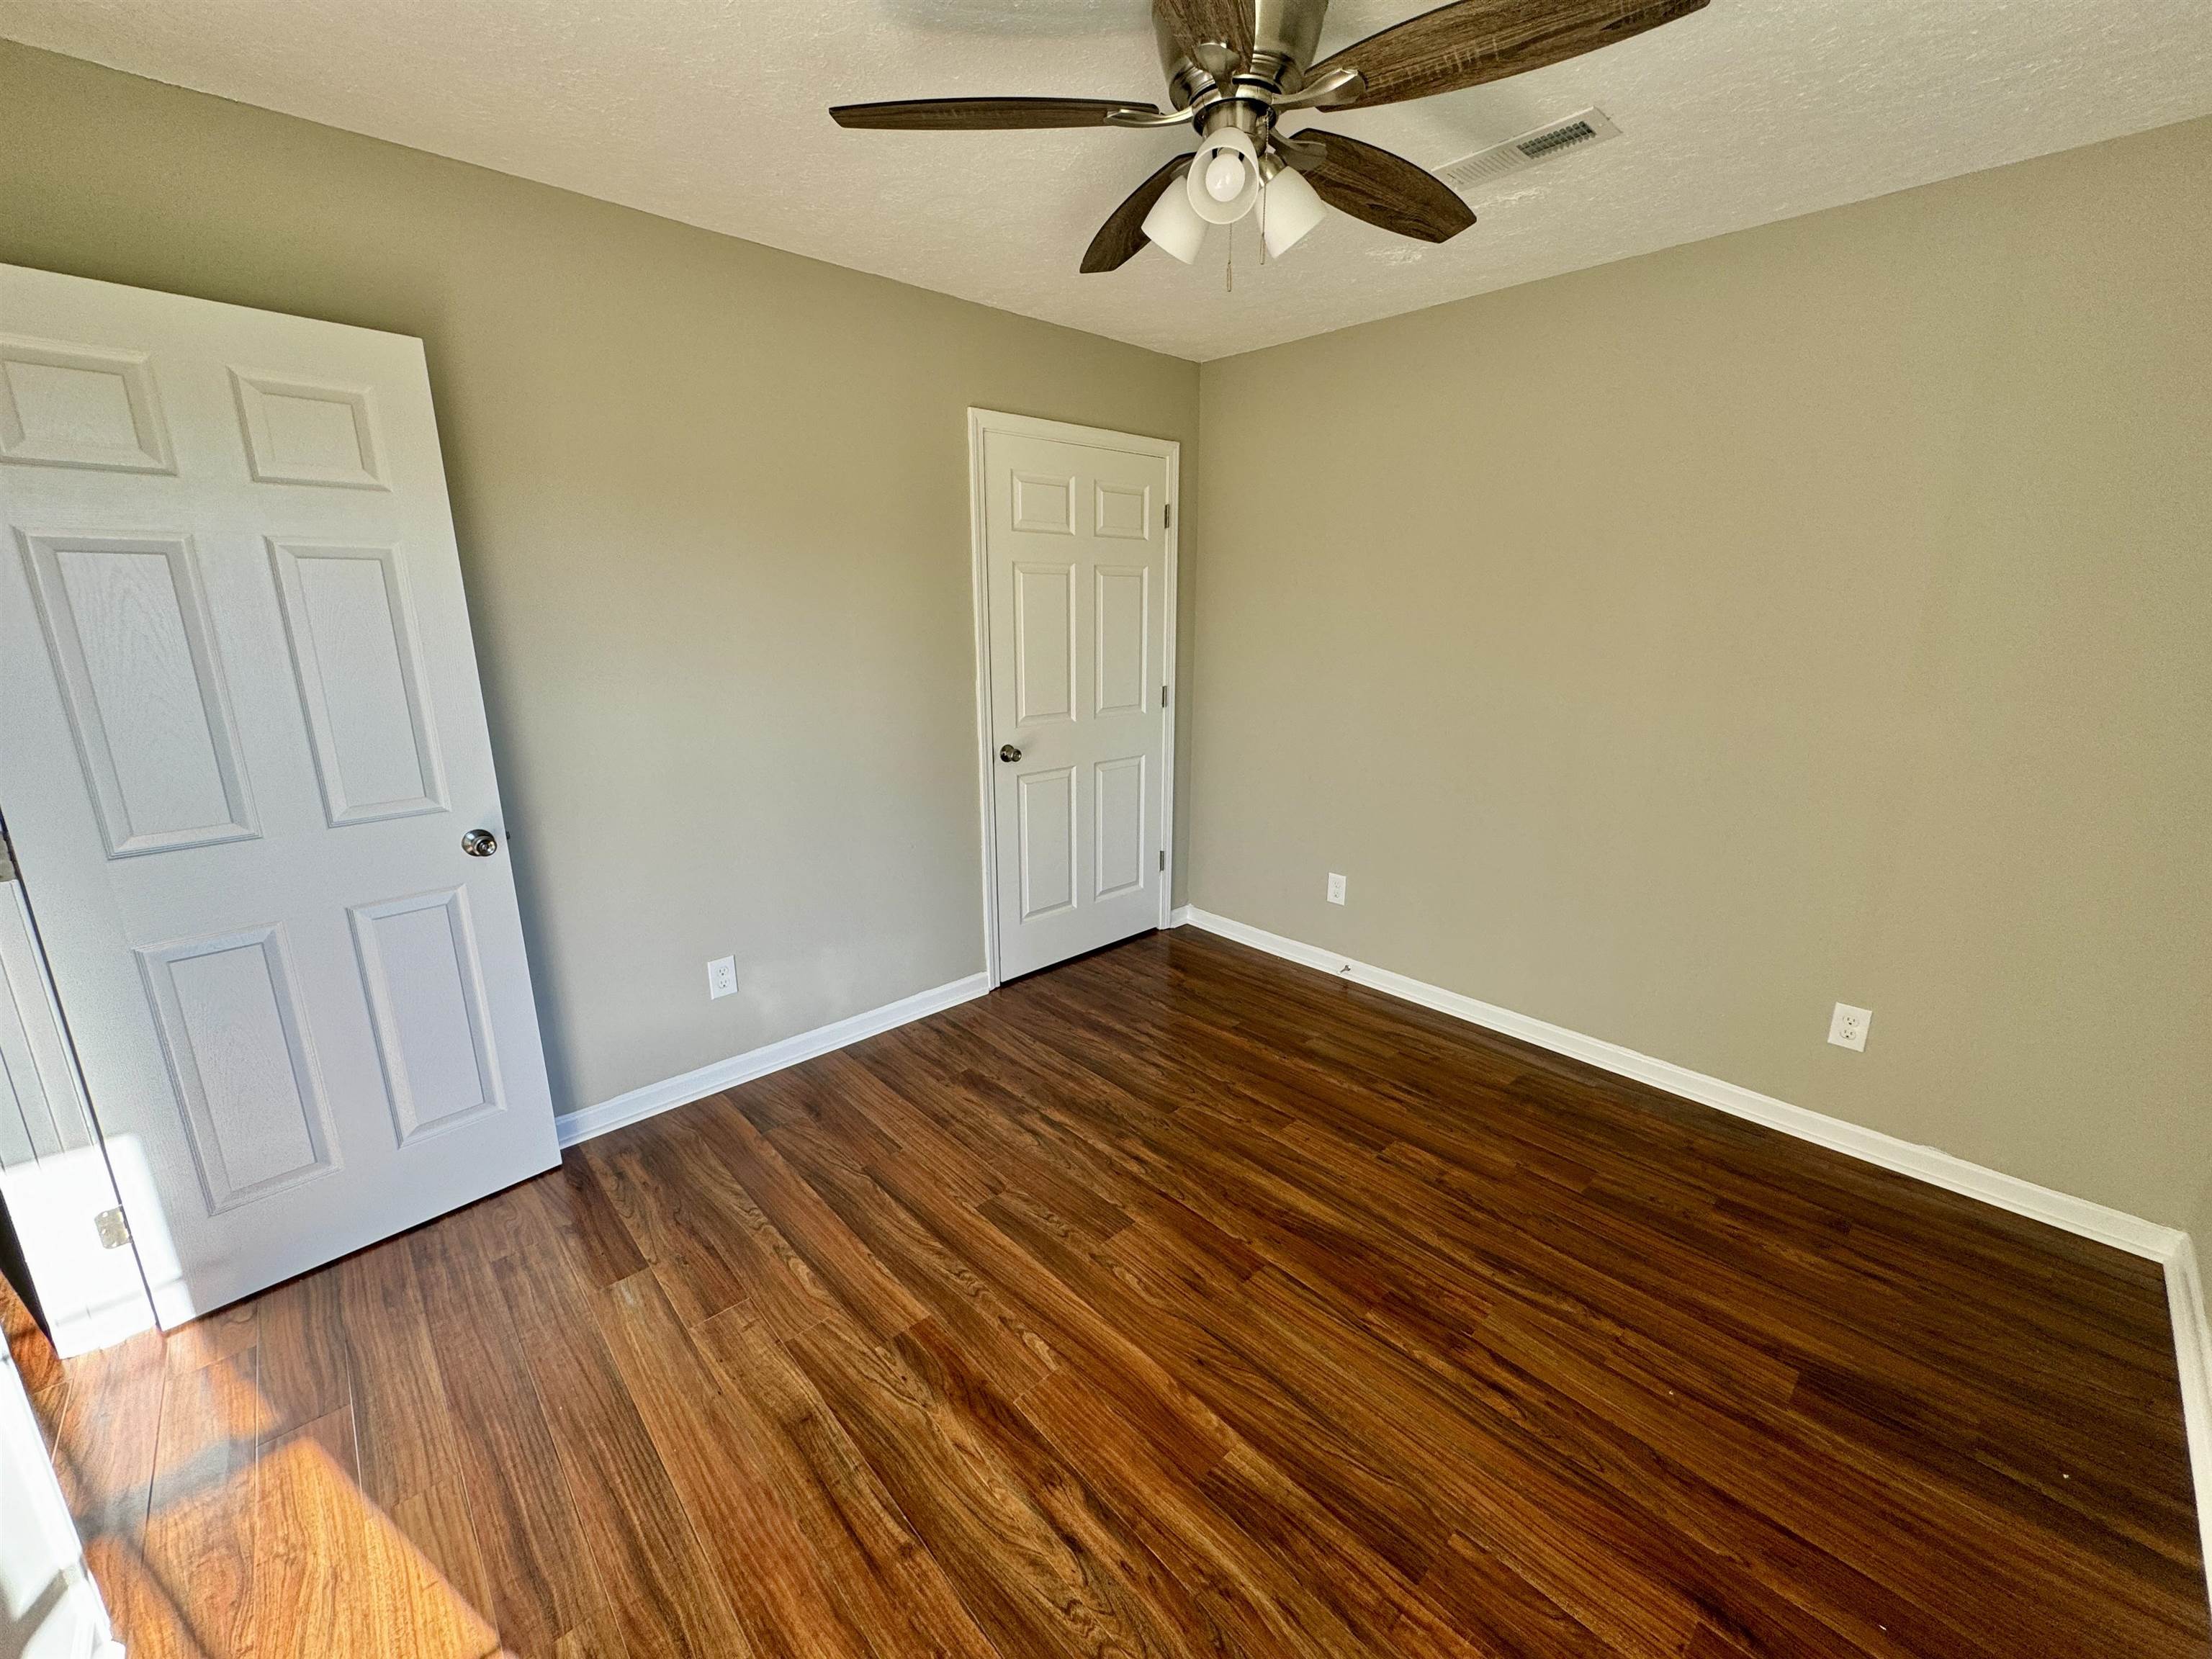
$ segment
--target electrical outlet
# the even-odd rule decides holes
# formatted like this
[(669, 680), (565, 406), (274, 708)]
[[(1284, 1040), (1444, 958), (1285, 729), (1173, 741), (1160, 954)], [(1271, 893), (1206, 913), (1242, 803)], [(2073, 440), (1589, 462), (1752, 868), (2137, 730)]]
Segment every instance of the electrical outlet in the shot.
[(1328, 877), (1327, 888), (1327, 898), (1328, 902), (1341, 906), (1346, 902), (1346, 878), (1341, 874), (1331, 872)]
[(1856, 1051), (1863, 1051), (1872, 1016), (1870, 1010), (1838, 1003), (1834, 1006), (1827, 1041), (1832, 1044)]
[(726, 957), (709, 962), (707, 969), (710, 1000), (722, 998), (734, 994), (739, 989), (733, 957)]

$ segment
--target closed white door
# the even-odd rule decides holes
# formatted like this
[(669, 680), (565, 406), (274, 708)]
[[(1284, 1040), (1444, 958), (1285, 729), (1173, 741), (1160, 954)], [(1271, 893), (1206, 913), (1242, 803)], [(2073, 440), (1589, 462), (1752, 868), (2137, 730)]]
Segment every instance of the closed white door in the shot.
[(552, 1166), (558, 1152), (422, 347), (410, 338), (10, 267), (0, 270), (0, 801), (131, 1228), (165, 1327), (219, 1306)]
[(1001, 978), (1024, 973), (1162, 925), (1168, 773), (1166, 662), (1171, 461), (1157, 443), (1137, 449), (995, 428), (986, 416), (981, 428), (988, 665), (998, 961)]

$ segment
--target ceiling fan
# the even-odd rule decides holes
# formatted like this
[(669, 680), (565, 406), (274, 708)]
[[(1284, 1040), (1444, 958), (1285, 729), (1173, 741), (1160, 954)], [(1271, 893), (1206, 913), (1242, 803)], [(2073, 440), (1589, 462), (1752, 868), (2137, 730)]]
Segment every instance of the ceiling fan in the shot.
[(1276, 128), (1289, 112), (1356, 109), (1459, 90), (1565, 60), (1700, 10), (1709, 0), (1455, 0), (1315, 62), (1328, 0), (1152, 0), (1154, 25), (1173, 108), (1132, 100), (1050, 98), (950, 98), (854, 104), (832, 107), (830, 116), (843, 128), (918, 131), (1007, 130), (1103, 125), (1141, 129), (1190, 125), (1200, 143), (1149, 176), (1105, 221), (1082, 258), (1083, 272), (1117, 270), (1150, 240), (1187, 264), (1195, 259), (1207, 229), (1257, 212), (1268, 253), (1280, 256), (1321, 222), (1328, 205), (1395, 234), (1439, 244), (1474, 223), (1474, 215), (1443, 181), (1395, 154), (1346, 136), (1308, 128), (1291, 136)]

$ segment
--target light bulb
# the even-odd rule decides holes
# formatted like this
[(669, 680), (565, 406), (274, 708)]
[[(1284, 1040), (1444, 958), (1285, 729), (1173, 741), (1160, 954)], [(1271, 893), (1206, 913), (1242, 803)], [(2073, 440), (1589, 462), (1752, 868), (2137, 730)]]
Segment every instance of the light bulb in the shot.
[(1260, 155), (1249, 136), (1231, 125), (1218, 130), (1205, 137), (1188, 172), (1184, 191), (1196, 216), (1212, 224), (1232, 223), (1249, 211), (1258, 198), (1260, 181)]

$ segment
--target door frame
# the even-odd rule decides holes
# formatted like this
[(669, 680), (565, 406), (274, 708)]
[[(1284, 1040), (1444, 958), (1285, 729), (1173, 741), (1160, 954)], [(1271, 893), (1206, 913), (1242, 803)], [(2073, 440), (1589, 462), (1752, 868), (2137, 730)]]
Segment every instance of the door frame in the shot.
[(994, 786), (988, 551), (986, 544), (988, 491), (984, 469), (985, 440), (991, 434), (1040, 438), (1164, 459), (1167, 465), (1164, 598), (1162, 683), (1167, 690), (1163, 708), (1164, 754), (1160, 804), (1160, 846), (1163, 853), (1158, 927), (1170, 927), (1176, 863), (1173, 843), (1176, 760), (1178, 553), (1181, 523), (1179, 441), (1126, 433), (971, 406), (968, 411), (971, 540), (971, 580), (975, 650), (976, 738), (981, 834), (982, 911), (987, 981), (994, 988), (1001, 982), (998, 933), (997, 829)]

